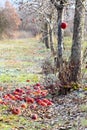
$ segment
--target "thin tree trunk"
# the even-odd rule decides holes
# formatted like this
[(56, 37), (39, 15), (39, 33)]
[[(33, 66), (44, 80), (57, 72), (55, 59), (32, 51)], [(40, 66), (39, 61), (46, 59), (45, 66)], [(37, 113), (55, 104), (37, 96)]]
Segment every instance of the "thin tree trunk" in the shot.
[(58, 36), (57, 43), (58, 41), (57, 45), (58, 43), (57, 47), (58, 45), (57, 52), (57, 56), (56, 60), (57, 64), (56, 62), (56, 67), (59, 68), (60, 72), (61, 70), (60, 69), (62, 68), (63, 64), (63, 56), (62, 58), (63, 54), (63, 30), (61, 29), (61, 25), (63, 18), (63, 13), (64, 3), (66, 3), (66, 1), (58, 0), (60, 1), (54, 0), (49, 0), (53, 3), (51, 4), (55, 4), (54, 5), (57, 10), (58, 18), (58, 31), (57, 38)]
[(52, 13), (50, 16), (50, 20), (49, 31), (49, 35), (50, 47), (52, 54), (54, 55), (55, 52), (54, 51), (53, 38), (53, 31), (52, 18)]
[(50, 45), (51, 51), (54, 55), (54, 51), (53, 40), (53, 32), (51, 28), (49, 32), (50, 40)]
[(44, 25), (43, 29), (44, 27), (43, 31), (44, 30), (42, 34), (42, 38), (44, 43), (45, 43), (46, 48), (49, 48), (49, 44), (48, 35), (48, 25), (45, 21)]
[(57, 59), (58, 57), (57, 63), (57, 67), (58, 67), (62, 66), (63, 62), (63, 56), (62, 58), (63, 54), (63, 29), (62, 31), (61, 26), (63, 15), (63, 9), (62, 7), (59, 11), (58, 9), (58, 41), (57, 39), (58, 43), (58, 48)]
[(82, 0), (76, 0), (75, 9), (74, 23), (73, 36), (72, 42), (73, 40), (71, 51), (70, 67), (71, 72), (70, 73), (71, 77), (70, 75), (70, 80), (74, 82), (78, 82), (81, 81), (81, 49), (82, 49), (81, 47), (83, 36), (84, 19), (84, 8)]

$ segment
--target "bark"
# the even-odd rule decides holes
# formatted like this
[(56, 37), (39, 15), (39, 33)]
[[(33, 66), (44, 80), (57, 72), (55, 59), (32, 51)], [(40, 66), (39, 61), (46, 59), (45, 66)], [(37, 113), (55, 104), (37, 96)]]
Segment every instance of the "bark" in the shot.
[(51, 13), (50, 20), (49, 33), (49, 35), (50, 47), (52, 53), (54, 56), (55, 51), (54, 51), (53, 38), (53, 30), (52, 19), (52, 15)]
[(58, 41), (57, 39), (58, 43), (58, 48), (57, 59), (58, 57), (57, 63), (57, 67), (58, 67), (62, 66), (63, 62), (63, 56), (62, 58), (63, 52), (63, 30), (61, 29), (61, 25), (63, 17), (63, 9), (62, 7), (59, 11), (58, 9), (58, 35), (57, 33), (58, 37)]
[(49, 48), (49, 44), (48, 35), (48, 25), (49, 24), (45, 23), (44, 24), (43, 30), (44, 30), (42, 34), (42, 39), (44, 40), (42, 40), (45, 44), (46, 48)]
[(54, 54), (54, 50), (53, 41), (53, 30), (51, 28), (49, 32), (50, 40), (50, 46), (52, 54)]
[(63, 30), (61, 29), (61, 25), (63, 18), (63, 13), (64, 3), (68, 2), (65, 0), (50, 0), (53, 5), (54, 3), (54, 5), (57, 10), (58, 17), (57, 15), (58, 21), (58, 34), (57, 35), (58, 39), (57, 40), (58, 44), (57, 47), (58, 45), (57, 51), (58, 49), (57, 54), (57, 60), (56, 67), (60, 69), (60, 72), (63, 65), (63, 54), (62, 56), (63, 52)]
[(71, 51), (70, 66), (70, 72), (71, 70), (70, 75), (70, 80), (74, 82), (78, 82), (81, 81), (81, 49), (82, 49), (81, 47), (83, 36), (84, 19), (84, 7), (82, 3), (85, 3), (80, 1), (81, 0), (76, 0), (75, 7), (75, 11), (74, 22), (73, 37), (72, 42), (73, 40)]

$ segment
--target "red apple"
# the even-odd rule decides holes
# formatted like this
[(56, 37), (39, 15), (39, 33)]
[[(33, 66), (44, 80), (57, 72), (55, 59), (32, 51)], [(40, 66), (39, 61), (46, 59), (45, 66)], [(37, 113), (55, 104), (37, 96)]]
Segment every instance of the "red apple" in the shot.
[(27, 79), (26, 82), (30, 82), (31, 81)]
[(16, 100), (16, 97), (11, 94), (9, 94), (7, 95), (11, 98), (9, 99)]
[(18, 95), (21, 96), (23, 94), (16, 91), (13, 92), (14, 95)]
[(26, 103), (22, 103), (21, 106), (23, 108), (27, 108), (27, 104)]
[(43, 102), (47, 103), (48, 107), (49, 106), (54, 104), (49, 100), (47, 99), (43, 99)]
[(37, 94), (41, 94), (41, 90), (37, 90), (35, 91)]
[(43, 97), (47, 96), (48, 93), (44, 91), (42, 91), (41, 94)]
[(46, 108), (47, 104), (45, 102), (41, 101), (40, 104), (41, 106), (45, 106)]
[(36, 101), (39, 105), (43, 106), (47, 106), (48, 105), (44, 102), (42, 101), (44, 100), (39, 99)]
[(26, 102), (29, 103), (34, 103), (34, 98), (29, 97), (25, 97)]
[(33, 92), (33, 95), (38, 96), (42, 95), (41, 94), (41, 90), (37, 90)]
[(34, 120), (36, 120), (38, 118), (37, 114), (33, 114), (31, 118)]
[(40, 90), (40, 86), (34, 86), (34, 89), (39, 90)]
[(50, 102), (49, 101), (48, 99), (43, 99), (42, 101), (46, 103)]
[(1, 98), (0, 100), (0, 104), (4, 103), (3, 102)]
[(9, 100), (10, 100), (10, 97), (8, 95), (4, 95), (3, 98)]
[(43, 100), (37, 98), (36, 101), (38, 104)]
[(50, 100), (47, 104), (48, 106), (53, 105), (53, 104)]
[(18, 88), (18, 89), (15, 90), (16, 92), (21, 93), (25, 93), (23, 89)]
[(64, 29), (66, 29), (67, 25), (67, 23), (66, 22), (62, 22), (61, 24), (61, 28)]
[(20, 95), (15, 95), (15, 98), (18, 100), (22, 101), (23, 100), (22, 97), (18, 96)]
[(29, 108), (34, 110), (36, 107), (36, 105), (34, 104), (30, 106), (31, 107)]
[(36, 86), (40, 86), (40, 83), (37, 83)]
[(20, 108), (16, 108), (16, 107), (12, 109), (12, 114), (17, 114), (17, 115), (21, 114), (21, 112)]
[(7, 105), (10, 103), (7, 101), (3, 101), (2, 104)]

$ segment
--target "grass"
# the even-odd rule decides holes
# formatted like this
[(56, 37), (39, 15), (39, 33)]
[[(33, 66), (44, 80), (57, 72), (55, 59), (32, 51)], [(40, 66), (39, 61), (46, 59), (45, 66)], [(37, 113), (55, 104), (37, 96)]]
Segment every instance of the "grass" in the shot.
[(0, 41), (0, 82), (8, 82), (8, 83), (13, 81), (18, 82), (24, 82), (28, 79), (32, 80), (30, 81), (36, 83), (39, 79), (40, 76), (37, 74), (36, 73), (34, 74), (33, 70), (35, 70), (35, 68), (38, 72), (40, 69), (39, 61), (44, 59), (44, 57), (42, 56), (46, 55), (47, 51), (45, 47), (42, 43), (36, 42), (36, 39), (31, 38), (31, 39), (8, 40), (4, 40)]
[[(4, 40), (0, 41), (0, 82), (13, 82), (11, 81), (20, 82), (26, 82), (24, 81), (28, 78), (31, 78), (29, 79), (34, 81), (32, 82), (36, 81), (35, 82), (39, 80), (40, 75), (38, 75), (34, 74), (33, 70), (35, 70), (40, 71), (41, 67), (40, 69), (39, 61), (44, 59), (44, 57), (48, 55), (48, 54), (44, 44), (33, 38), (29, 38), (31, 39), (24, 39), (8, 40)], [(66, 37), (65, 36), (64, 41), (65, 50), (63, 54), (64, 55), (64, 59), (68, 60), (68, 59), (70, 55), (70, 51), (72, 43), (72, 41), (71, 37)], [(83, 68), (82, 69), (83, 73), (87, 73), (87, 69)], [(83, 45), (83, 49), (84, 48), (87, 46), (85, 41)], [(37, 80), (36, 79), (34, 80), (35, 77), (37, 77)], [(49, 54), (50, 52), (50, 50), (48, 50)], [(33, 76), (32, 74), (33, 72)]]
[(87, 119), (82, 119), (81, 121), (82, 127), (83, 125), (86, 129), (87, 127)]
[[(21, 84), (23, 87), (23, 84), (26, 84), (26, 80), (28, 79), (32, 82), (30, 83), (33, 84), (40, 81), (40, 79), (41, 75), (37, 73), (41, 71), (41, 67), (40, 61), (41, 61), (46, 57), (47, 57), (50, 52), (50, 50), (47, 51), (43, 43), (40, 43), (34, 39), (30, 38), (32, 39), (28, 39), (10, 40), (4, 40), (0, 41), (0, 83), (7, 85), (5, 84), (16, 86), (13, 84)], [(9, 114), (7, 106), (0, 106), (0, 130), (39, 130), (45, 129), (48, 130), (52, 129), (50, 128), (52, 127), (48, 124), (44, 122), (36, 121), (32, 121), (29, 116), (27, 119), (26, 116), (15, 116), (11, 114)], [(66, 36), (65, 41), (65, 53), (64, 51), (65, 58), (70, 55), (71, 42), (71, 38), (67, 38)], [(81, 106), (81, 111), (87, 111), (87, 106)], [(82, 125), (85, 125), (87, 122), (87, 120), (85, 119), (83, 120), (82, 121)], [(58, 123), (63, 124), (62, 119), (59, 120)], [(85, 41), (84, 46), (86, 46), (86, 42)], [(71, 130), (75, 130), (74, 128)]]
[(40, 128), (43, 128), (41, 129), (46, 128), (46, 130), (49, 130), (50, 128), (51, 127), (43, 123), (41, 123), (38, 121), (34, 121), (29, 118), (27, 119), (26, 117), (20, 116), (15, 115), (15, 116), (12, 114), (6, 113), (8, 114), (4, 114), (4, 111), (8, 110), (7, 109), (7, 107), (5, 106), (0, 106), (0, 114), (1, 112), (0, 117), (0, 130), (4, 129), (5, 130), (10, 130), (14, 129), (15, 130), (20, 130), (18, 129), (23, 130), (40, 130)]
[[(47, 51), (45, 47), (42, 43), (36, 42), (36, 39), (32, 39), (32, 38), (30, 39), (8, 40), (4, 40), (0, 41), (0, 84), (6, 87), (7, 86), (11, 87), (12, 89), (12, 85), (14, 88), (16, 85), (20, 85), (18, 87), (22, 86), (27, 84), (26, 80), (30, 80), (30, 84), (35, 84), (35, 83), (40, 81), (40, 75), (36, 72), (40, 71), (40, 65), (39, 63), (41, 59), (42, 61), (47, 54)], [(20, 130), (18, 129), (25, 130), (39, 130), (44, 129), (48, 130), (50, 129), (50, 125), (45, 124), (38, 121), (34, 121), (29, 117), (27, 118), (23, 116), (17, 116), (12, 114), (8, 112), (8, 107), (6, 106), (0, 106), (0, 130), (4, 129), (5, 130)], [(34, 71), (35, 69), (35, 73)]]
[(2, 74), (0, 77), (0, 82), (6, 83), (15, 82), (13, 81), (18, 82), (27, 82), (25, 81), (29, 79), (30, 80), (32, 84), (33, 83), (39, 82), (39, 75), (35, 74), (18, 74), (17, 76), (17, 72), (15, 76), (15, 74)]

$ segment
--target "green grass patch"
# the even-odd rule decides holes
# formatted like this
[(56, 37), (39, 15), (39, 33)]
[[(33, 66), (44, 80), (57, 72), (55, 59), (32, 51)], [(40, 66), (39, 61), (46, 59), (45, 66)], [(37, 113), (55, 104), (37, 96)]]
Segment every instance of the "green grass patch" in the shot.
[(70, 48), (72, 45), (72, 38), (70, 37), (64, 37), (64, 43), (65, 47), (69, 46)]
[(49, 130), (50, 128), (50, 127), (48, 124), (47, 126), (44, 124), (38, 121), (34, 121), (30, 119), (26, 119), (26, 117), (19, 116), (13, 115), (7, 115), (9, 116), (3, 115), (3, 117), (1, 117), (0, 124), (0, 130), (4, 129), (5, 130), (19, 129), (22, 130), (40, 130), (46, 128), (46, 130)]
[(87, 127), (87, 119), (82, 119), (81, 122), (82, 126)]
[(20, 74), (17, 75), (5, 74), (0, 75), (0, 82), (4, 82), (2, 83), (8, 82), (6, 83), (15, 82), (13, 81), (18, 82), (22, 82), (20, 83), (25, 82), (26, 82), (27, 78), (28, 79), (32, 82), (30, 83), (35, 83), (39, 81), (40, 79), (39, 80), (39, 75), (35, 74), (29, 74), (25, 73), (27, 74), (22, 74), (18, 75)]
[(80, 106), (80, 110), (83, 112), (87, 112), (87, 105), (85, 104), (84, 104)]
[(4, 74), (0, 75), (0, 82), (12, 82), (13, 79), (12, 76), (11, 76), (7, 74)]
[(27, 78), (28, 79), (32, 82), (30, 83), (35, 83), (39, 81), (38, 75), (36, 74), (22, 74), (18, 76), (17, 79), (18, 82), (26, 82)]

